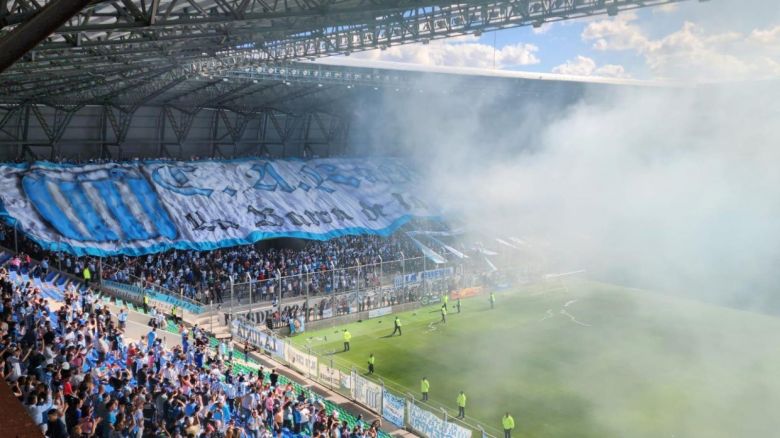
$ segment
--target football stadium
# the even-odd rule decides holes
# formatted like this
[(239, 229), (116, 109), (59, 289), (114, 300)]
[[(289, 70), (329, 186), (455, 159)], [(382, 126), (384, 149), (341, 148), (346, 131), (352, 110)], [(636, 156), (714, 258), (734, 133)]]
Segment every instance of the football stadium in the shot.
[(664, 0), (355, 1), (351, 0), (1, 0), (0, 4), (0, 315), (0, 437), (390, 438), (780, 437), (780, 293), (777, 270), (780, 265), (780, 149), (780, 10), (769, 0), (748, 7), (741, 2)]

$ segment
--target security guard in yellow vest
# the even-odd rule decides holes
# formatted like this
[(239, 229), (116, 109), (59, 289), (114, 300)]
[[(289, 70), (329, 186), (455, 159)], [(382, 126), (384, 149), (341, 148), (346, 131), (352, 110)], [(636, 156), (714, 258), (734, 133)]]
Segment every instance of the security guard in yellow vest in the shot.
[(460, 391), (460, 393), (457, 398), (456, 400), (459, 412), (457, 418), (464, 419), (466, 419), (465, 418), (466, 396), (464, 392), (465, 391)]
[(352, 336), (350, 332), (346, 329), (345, 329), (343, 334), (344, 346), (344, 350), (345, 352), (350, 350), (350, 341)]
[(504, 430), (504, 438), (511, 438), (511, 432), (515, 427), (515, 423), (513, 417), (507, 411), (505, 415), (502, 419), (502, 426)]
[(441, 308), (441, 315), (442, 317), (441, 322), (446, 324), (446, 320), (447, 310), (446, 306), (443, 305)]
[(422, 402), (423, 401), (428, 401), (428, 395), (430, 387), (430, 386), (429, 382), (426, 377), (423, 377), (421, 383)]
[(144, 294), (143, 299), (143, 309), (145, 314), (148, 313), (149, 307), (149, 302), (148, 295)]
[(85, 266), (84, 270), (83, 268), (83, 276), (85, 283), (89, 284), (91, 280), (91, 273), (88, 267)]
[(400, 319), (397, 315), (394, 321), (394, 329), (391, 335), (391, 336), (395, 335), (396, 331), (401, 337), (402, 333), (401, 327), (402, 325)]
[(368, 360), (368, 368), (369, 374), (373, 374), (374, 373), (375, 357), (373, 353), (371, 353)]

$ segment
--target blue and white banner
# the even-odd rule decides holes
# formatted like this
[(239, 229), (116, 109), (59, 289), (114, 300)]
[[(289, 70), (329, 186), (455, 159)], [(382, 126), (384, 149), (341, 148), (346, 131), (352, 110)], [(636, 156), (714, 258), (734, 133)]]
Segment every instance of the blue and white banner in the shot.
[(174, 248), (204, 250), (249, 243), (273, 237), (298, 237), (324, 240), (346, 234), (390, 234), (411, 218), (436, 216), (436, 211), (419, 197), (420, 179), (399, 160), (386, 158), (364, 159), (330, 158), (307, 160), (269, 160), (253, 159), (182, 162), (159, 160), (77, 166), (44, 162), (32, 164), (0, 164), (0, 213), (8, 223), (15, 224), (31, 238), (48, 250), (103, 256), (117, 254), (140, 255)]
[(394, 395), (385, 389), (383, 392), (382, 411), (382, 416), (391, 423), (400, 428), (404, 428), (405, 398)]
[(114, 282), (105, 279), (101, 284), (102, 289), (107, 290), (109, 293), (126, 301), (132, 301), (139, 304), (143, 303), (143, 296), (145, 295), (149, 297), (153, 305), (169, 314), (175, 305), (179, 310), (183, 310), (193, 314), (201, 314), (203, 309), (199, 306), (190, 302), (157, 292), (152, 289), (143, 289), (137, 286)]
[(231, 334), (237, 340), (244, 342), (244, 341), (271, 354), (277, 358), (285, 358), (285, 345), (283, 341), (261, 330), (260, 328), (249, 321), (239, 318), (234, 318), (231, 323)]
[(451, 277), (454, 273), (454, 267), (443, 268), (430, 270), (402, 275), (398, 275), (394, 277), (394, 286), (399, 289), (405, 285), (412, 285), (417, 284), (424, 280), (428, 280), (430, 281), (443, 279)]
[(317, 356), (305, 353), (293, 347), (289, 344), (286, 344), (284, 357), (291, 367), (305, 374), (309, 377), (317, 378), (318, 374), (318, 360)]
[(410, 401), (407, 401), (409, 416), (409, 423), (412, 428), (427, 438), (471, 438), (472, 434), (471, 430), (450, 422), (446, 422), (433, 413), (419, 407)]
[(381, 413), (382, 409), (383, 387), (363, 377), (354, 370), (352, 372), (352, 380), (353, 384), (352, 391), (352, 397), (358, 402), (364, 405), (376, 413)]

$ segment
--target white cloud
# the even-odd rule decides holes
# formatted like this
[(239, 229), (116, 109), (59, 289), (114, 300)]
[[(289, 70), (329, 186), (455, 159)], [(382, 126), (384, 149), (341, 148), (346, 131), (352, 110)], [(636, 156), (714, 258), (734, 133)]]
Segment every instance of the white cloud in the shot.
[(625, 13), (613, 19), (595, 21), (586, 26), (581, 35), (584, 41), (591, 41), (594, 49), (598, 51), (632, 51), (644, 57), (646, 64), (655, 76), (663, 78), (670, 78), (700, 80), (723, 80), (774, 77), (780, 74), (777, 62), (772, 60), (780, 58), (780, 26), (769, 29), (755, 29), (748, 36), (738, 32), (728, 31), (717, 33), (709, 33), (702, 27), (692, 22), (686, 21), (679, 30), (657, 39), (650, 38), (636, 22), (636, 13)]
[(494, 51), (493, 46), (479, 43), (477, 37), (471, 36), (433, 41), (426, 45), (422, 44), (415, 44), (399, 46), (393, 46), (385, 50), (376, 50), (354, 54), (353, 56), (374, 60), (410, 63), (425, 65), (482, 68), (492, 68), (495, 60), (495, 68), (508, 68), (527, 65), (537, 64), (541, 61), (537, 58), (538, 47), (532, 44), (526, 44), (520, 43), (508, 45)]
[(780, 25), (776, 26), (776, 27), (768, 29), (756, 29), (752, 31), (750, 37), (753, 41), (764, 44), (771, 45), (775, 45), (780, 44)]
[(564, 63), (553, 68), (551, 72), (562, 74), (580, 76), (596, 76), (622, 78), (629, 78), (630, 76), (622, 65), (609, 64), (598, 67), (596, 61), (591, 58), (580, 55), (574, 59), (568, 60)]

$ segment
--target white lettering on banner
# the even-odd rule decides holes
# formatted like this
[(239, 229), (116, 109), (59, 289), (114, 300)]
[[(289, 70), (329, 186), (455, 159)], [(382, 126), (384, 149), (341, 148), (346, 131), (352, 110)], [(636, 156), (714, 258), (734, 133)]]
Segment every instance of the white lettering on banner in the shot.
[(384, 316), (389, 314), (392, 312), (392, 308), (393, 307), (389, 306), (388, 307), (384, 307), (376, 309), (374, 309), (369, 311), (368, 318), (374, 318)]
[(341, 390), (350, 390), (350, 394), (353, 385), (352, 384), (352, 375), (347, 373), (341, 373), (340, 386)]
[(318, 360), (316, 356), (304, 353), (287, 344), (285, 348), (285, 360), (295, 369), (310, 376), (317, 377), (318, 375)]
[(231, 334), (236, 338), (245, 341), (254, 346), (262, 349), (266, 352), (280, 358), (285, 358), (285, 353), (284, 342), (277, 338), (261, 330), (250, 322), (238, 318), (234, 318), (231, 323)]
[(348, 234), (388, 234), (413, 218), (438, 215), (439, 211), (417, 196), (422, 179), (398, 158), (322, 158), (307, 160), (269, 160), (256, 158), (178, 162), (156, 160), (116, 163), (65, 165), (45, 162), (0, 165), (0, 204), (4, 207), (2, 213), (20, 224), (22, 230), (47, 250), (82, 255), (105, 256), (121, 254), (135, 256), (173, 249), (211, 250), (276, 237), (301, 237), (326, 239)]
[(387, 420), (398, 427), (404, 427), (405, 399), (394, 395), (385, 389), (383, 393), (382, 412), (382, 416)]
[(428, 438), (472, 438), (472, 431), (464, 428), (453, 423), (446, 422), (434, 414), (415, 405), (411, 401), (407, 401), (407, 405), (409, 414), (409, 423), (412, 428)]
[(471, 430), (462, 427), (457, 424), (450, 422), (442, 422), (442, 437), (455, 438), (471, 438), (473, 434)]
[(398, 275), (394, 277), (394, 285), (397, 289), (406, 285), (414, 285), (419, 283), (423, 280), (433, 280), (442, 279), (450, 277), (454, 274), (454, 267), (443, 268), (430, 270), (402, 275)]
[(321, 381), (328, 385), (332, 387), (338, 387), (341, 385), (341, 381), (342, 375), (341, 371), (335, 368), (332, 368), (324, 364), (319, 364), (319, 377)]
[(352, 397), (356, 400), (378, 414), (382, 412), (382, 407), (383, 387), (366, 379), (353, 370), (352, 373), (352, 379), (354, 383), (352, 390)]

